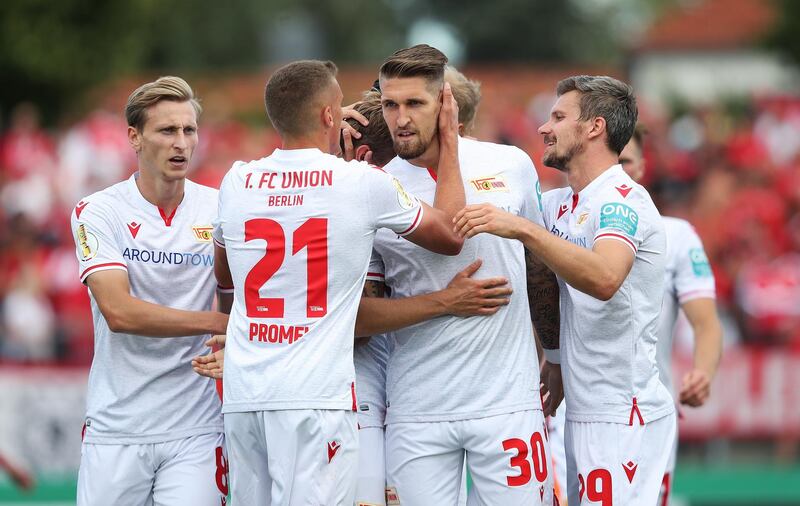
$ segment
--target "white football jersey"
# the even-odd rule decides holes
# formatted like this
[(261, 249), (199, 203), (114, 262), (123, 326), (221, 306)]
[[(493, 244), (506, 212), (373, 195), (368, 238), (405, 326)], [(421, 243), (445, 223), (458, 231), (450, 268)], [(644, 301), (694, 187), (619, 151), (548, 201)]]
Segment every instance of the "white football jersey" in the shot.
[(235, 298), (227, 332), (223, 412), (293, 409), (357, 409), (353, 360), (354, 325), (376, 230), (384, 226), (403, 236), (414, 231), (422, 219), (423, 208), (418, 200), (405, 192), (399, 182), (381, 170), (361, 162), (347, 162), (316, 149), (276, 150), (268, 157), (247, 163), (236, 162), (224, 179), (220, 191), (218, 221), (214, 228), (214, 239), (226, 252), (235, 287)]
[[(216, 215), (217, 190), (186, 181), (183, 200), (170, 217), (146, 200), (137, 189), (135, 176), (87, 197), (79, 202), (71, 216), (71, 224), (76, 243), (80, 279), (84, 282), (93, 273), (110, 269), (127, 270), (131, 295), (145, 301), (182, 310), (211, 311), (216, 285), (213, 273), (212, 223)], [(214, 381), (197, 375), (191, 368), (191, 359), (208, 351), (204, 344), (209, 335), (165, 338), (147, 337), (111, 332), (90, 290), (91, 305), (94, 321), (94, 355), (88, 382), (86, 424), (84, 441), (89, 443), (124, 444), (141, 444), (167, 441), (202, 434), (222, 431), (221, 408)]]
[(657, 335), (657, 360), (661, 381), (673, 393), (674, 387), (672, 379), (671, 363), (674, 328), (680, 305), (691, 300), (701, 298), (715, 298), (715, 280), (701, 241), (691, 224), (685, 220), (669, 217), (663, 217), (667, 238), (667, 247), (665, 279), (664, 287), (665, 291)]
[[(393, 344), (387, 370), (387, 423), (453, 421), (541, 408), (539, 393), (539, 368), (527, 297), (524, 249), (521, 242), (484, 234), (466, 240), (461, 253), (456, 258), (437, 255), (401, 239), (387, 231), (379, 231), (374, 249), (380, 261), (371, 263), (370, 271), (384, 267), (384, 272), (371, 272), (372, 279), (380, 279), (382, 273), (393, 298), (404, 298), (444, 289), (457, 273), (479, 257), (484, 261), (473, 277), (478, 278), (505, 276), (514, 291), (509, 304), (492, 316), (460, 317), (439, 317), (391, 333)], [(537, 223), (542, 223), (537, 173), (529, 157), (518, 148), (461, 138), (459, 142), (459, 159), (468, 204), (488, 202)], [(396, 157), (384, 168), (414, 194), (426, 202), (432, 202), (435, 194), (434, 173)]]
[(631, 179), (619, 165), (613, 165), (576, 195), (569, 186), (547, 192), (544, 199), (544, 216), (546, 227), (550, 232), (583, 248), (592, 249), (596, 240), (616, 240), (628, 246), (636, 256), (631, 271), (615, 295), (608, 301), (602, 301), (575, 289), (559, 277), (561, 312), (561, 361), (568, 420), (582, 422), (645, 423), (673, 413), (674, 407), (669, 393), (659, 380), (655, 359), (657, 323), (663, 297), (666, 239), (662, 220), (647, 191)]
[(376, 427), (383, 428), (385, 420), (386, 406), (386, 367), (389, 355), (389, 344), (386, 334), (380, 334), (369, 338), (366, 343), (356, 342), (354, 350), (354, 363), (358, 396), (358, 423), (361, 428)]

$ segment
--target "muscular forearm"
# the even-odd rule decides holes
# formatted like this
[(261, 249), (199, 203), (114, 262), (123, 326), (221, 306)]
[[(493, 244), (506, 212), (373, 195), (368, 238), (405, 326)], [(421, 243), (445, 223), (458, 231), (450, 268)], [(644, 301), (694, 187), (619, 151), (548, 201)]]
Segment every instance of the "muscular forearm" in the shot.
[(712, 379), (716, 371), (721, 356), (722, 346), (722, 328), (716, 313), (715, 303), (713, 299), (690, 301), (685, 307), (690, 304), (703, 304), (706, 308), (702, 318), (694, 314), (690, 315), (691, 310), (686, 312), (693, 330), (695, 339), (694, 360), (694, 368), (706, 372)]
[(120, 300), (100, 308), (110, 328), (114, 332), (132, 334), (153, 337), (171, 337), (210, 334), (224, 334), (226, 329), (228, 316), (221, 313), (209, 311), (186, 311), (153, 304), (128, 295), (124, 300)]
[(357, 315), (355, 331), (356, 337), (362, 337), (375, 335), (399, 329), (446, 314), (446, 305), (441, 299), (439, 291), (434, 293), (399, 299), (393, 299), (362, 297)]
[(591, 296), (601, 300), (608, 300), (615, 294), (624, 279), (619, 279), (609, 267), (606, 260), (598, 253), (578, 246), (551, 234), (541, 227), (524, 219), (524, 224), (521, 228), (518, 239), (522, 241), (525, 246), (556, 274), (572, 287)]
[(459, 165), (457, 139), (440, 139), (440, 158), (438, 166), (436, 190), (433, 205), (437, 209), (443, 211), (447, 218), (448, 229), (456, 213), (465, 206), (465, 193)]

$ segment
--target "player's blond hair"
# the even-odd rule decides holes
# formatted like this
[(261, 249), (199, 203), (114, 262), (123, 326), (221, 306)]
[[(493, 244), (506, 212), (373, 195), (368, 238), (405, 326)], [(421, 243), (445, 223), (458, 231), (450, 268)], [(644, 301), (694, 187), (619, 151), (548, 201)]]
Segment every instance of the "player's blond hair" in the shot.
[(445, 69), (444, 78), (445, 82), (450, 84), (454, 97), (458, 105), (458, 120), (463, 126), (463, 135), (470, 135), (474, 127), (475, 119), (481, 99), (480, 82), (472, 80), (468, 78), (454, 67), (448, 65)]
[(161, 101), (190, 102), (198, 116), (202, 113), (202, 108), (192, 89), (184, 79), (174, 76), (164, 76), (154, 81), (142, 85), (132, 92), (127, 101), (125, 108), (125, 114), (128, 125), (141, 132), (147, 119), (147, 110)]

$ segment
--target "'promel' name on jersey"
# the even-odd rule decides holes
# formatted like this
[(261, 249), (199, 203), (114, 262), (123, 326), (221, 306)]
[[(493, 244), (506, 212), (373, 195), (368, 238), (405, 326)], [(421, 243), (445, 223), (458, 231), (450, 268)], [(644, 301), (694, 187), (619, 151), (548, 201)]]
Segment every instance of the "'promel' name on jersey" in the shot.
[(304, 334), (308, 332), (309, 326), (286, 325), (276, 324), (267, 324), (250, 322), (249, 327), (249, 341), (253, 342), (279, 344), (293, 344), (302, 338)]
[(278, 172), (266, 171), (261, 173), (260, 176), (251, 172), (245, 175), (244, 184), (245, 189), (278, 189), (301, 188), (328, 186), (332, 186), (333, 182), (333, 174), (332, 170), (309, 170), (307, 171), (296, 171)]

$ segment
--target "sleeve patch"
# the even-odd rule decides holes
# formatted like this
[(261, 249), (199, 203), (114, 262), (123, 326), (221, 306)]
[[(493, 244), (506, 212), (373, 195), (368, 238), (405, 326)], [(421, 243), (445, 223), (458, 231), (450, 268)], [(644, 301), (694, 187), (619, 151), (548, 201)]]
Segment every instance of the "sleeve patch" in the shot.
[(78, 253), (81, 261), (84, 262), (91, 260), (96, 256), (99, 248), (99, 242), (96, 236), (86, 228), (85, 224), (81, 224), (77, 227), (76, 236), (79, 247)]
[(540, 182), (537, 180), (535, 188), (537, 197), (538, 208), (540, 212), (543, 212), (543, 210), (542, 195)]
[(418, 205), (416, 199), (411, 197), (404, 189), (402, 185), (398, 179), (394, 178), (393, 177), (392, 181), (397, 193), (398, 202), (403, 209), (409, 210)]
[(611, 228), (616, 229), (631, 237), (635, 236), (638, 226), (638, 214), (630, 207), (624, 204), (616, 202), (612, 202), (602, 205), (600, 212), (600, 229)]
[(689, 257), (691, 261), (693, 272), (696, 277), (708, 277), (712, 276), (712, 271), (707, 256), (702, 248), (693, 248), (689, 250)]

